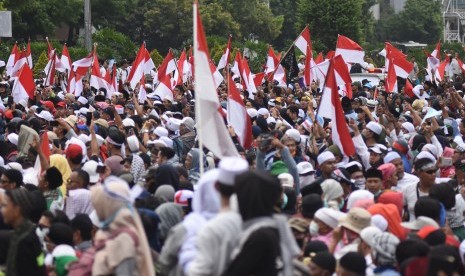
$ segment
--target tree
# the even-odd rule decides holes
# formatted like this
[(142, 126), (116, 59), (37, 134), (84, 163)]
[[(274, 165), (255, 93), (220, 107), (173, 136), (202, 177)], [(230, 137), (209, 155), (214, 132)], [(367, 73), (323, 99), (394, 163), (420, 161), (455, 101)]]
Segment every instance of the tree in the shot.
[(398, 15), (394, 16), (388, 25), (389, 30), (388, 34), (391, 34), (387, 37), (391, 40), (400, 41), (414, 41), (424, 43), (432, 43), (437, 42), (440, 38), (442, 33), (443, 25), (441, 11), (441, 2), (433, 0), (407, 0), (403, 9)]
[(98, 44), (98, 52), (100, 57), (104, 59), (114, 58), (118, 61), (129, 58), (134, 58), (136, 54), (137, 49), (136, 45), (132, 42), (130, 38), (123, 34), (114, 30), (108, 28), (104, 28), (93, 35), (93, 41)]
[(294, 25), (297, 15), (296, 17), (297, 6), (294, 0), (270, 0), (270, 6), (271, 10), (274, 15), (279, 15), (284, 17), (282, 28), (280, 35), (273, 41), (273, 45), (278, 48), (283, 48), (287, 47), (296, 39), (298, 34), (299, 34), (300, 30), (296, 30)]
[(34, 75), (35, 78), (39, 78), (44, 69), (48, 62), (47, 52), (45, 51), (43, 51), (40, 55), (37, 61), (34, 65), (33, 71)]
[(298, 31), (302, 30), (307, 23), (312, 31), (312, 37), (322, 43), (326, 49), (334, 49), (338, 34), (344, 35), (356, 41), (363, 41), (364, 37), (362, 30), (362, 6), (365, 0), (333, 0), (329, 1), (311, 0), (298, 0), (297, 5), (297, 17), (295, 27)]

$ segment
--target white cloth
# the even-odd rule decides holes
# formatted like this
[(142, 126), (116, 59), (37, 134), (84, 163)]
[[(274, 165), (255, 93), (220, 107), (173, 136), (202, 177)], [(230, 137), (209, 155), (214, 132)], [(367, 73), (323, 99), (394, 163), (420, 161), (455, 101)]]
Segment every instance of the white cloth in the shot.
[(405, 172), (403, 177), (401, 178), (403, 179), (398, 179), (398, 181), (397, 186), (391, 188), (395, 191), (402, 192), (403, 189), (410, 184), (415, 184), (419, 182), (419, 178), (416, 176)]
[[(408, 209), (409, 217), (409, 221), (411, 222), (415, 220), (414, 209), (415, 203), (416, 203), (418, 199), (417, 192), (417, 183), (413, 183), (408, 185), (402, 190), (404, 202), (404, 205), (407, 205)], [(425, 193), (418, 189), (418, 193), (419, 197), (426, 196), (428, 196), (428, 193)]]
[(187, 275), (193, 276), (200, 275), (222, 275), (229, 265), (231, 261), (230, 258), (232, 252), (239, 242), (242, 229), (242, 220), (239, 214), (231, 211), (221, 213), (206, 224), (199, 233), (197, 240), (197, 255), (191, 264)]

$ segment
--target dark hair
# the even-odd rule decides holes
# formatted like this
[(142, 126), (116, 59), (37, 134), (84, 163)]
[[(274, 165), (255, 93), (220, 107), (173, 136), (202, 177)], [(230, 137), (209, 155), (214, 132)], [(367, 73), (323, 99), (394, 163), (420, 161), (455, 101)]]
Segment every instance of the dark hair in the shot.
[(437, 200), (441, 202), (446, 210), (449, 210), (455, 206), (456, 202), (454, 189), (451, 184), (447, 183), (438, 183), (440, 184), (433, 185), (430, 189), (429, 193), (429, 197)]
[(45, 179), (48, 183), (48, 186), (50, 190), (54, 190), (61, 186), (63, 183), (62, 175), (60, 171), (55, 167), (54, 166), (47, 169), (45, 175)]
[(218, 184), (217, 187), (219, 192), (221, 196), (227, 198), (231, 197), (234, 193), (234, 187), (229, 185), (223, 184), (222, 184), (219, 182), (216, 183)]
[(18, 188), (22, 186), (23, 184), (23, 177), (21, 172), (17, 170), (13, 169), (8, 169), (2, 174), (5, 175), (7, 177), (10, 182), (14, 182), (16, 184), (14, 188)]
[(407, 260), (414, 257), (425, 257), (428, 255), (430, 248), (428, 244), (422, 240), (420, 239), (406, 239), (408, 240), (401, 241), (396, 248), (395, 254), (396, 258), (398, 264), (401, 265)]
[(76, 214), (76, 216), (71, 220), (70, 225), (74, 232), (75, 231), (80, 231), (80, 234), (82, 238), (82, 240), (87, 241), (92, 239), (92, 233), (93, 225), (91, 220), (87, 214)]
[(439, 201), (435, 199), (427, 197), (420, 197), (415, 204), (414, 209), (414, 213), (415, 217), (423, 216), (428, 217), (436, 221), (440, 221), (440, 217), (441, 207)]
[[(108, 129), (108, 137), (109, 137), (115, 142), (120, 144), (124, 144), (125, 142), (125, 137), (123, 133), (115, 126), (110, 126)], [(112, 144), (113, 146), (117, 148), (121, 148), (121, 146), (119, 146)]]
[(168, 147), (162, 147), (158, 149), (160, 154), (168, 159), (169, 159), (173, 158), (175, 154), (174, 150)]
[(73, 246), (73, 229), (67, 224), (59, 222), (55, 222), (57, 223), (52, 223), (52, 224), (49, 229), (49, 233), (47, 235), (51, 242), (52, 242), (56, 245), (60, 245), (63, 244)]
[(297, 105), (293, 104), (289, 105), (287, 109), (292, 113), (299, 114), (299, 107)]
[(80, 153), (78, 154), (74, 157), (68, 157), (68, 158), (71, 162), (73, 164), (81, 164), (81, 163), (83, 159), (83, 155), (84, 154)]
[(85, 171), (81, 169), (76, 170), (73, 172), (76, 172), (79, 178), (83, 183), (83, 188), (87, 188), (89, 186), (90, 180), (89, 174)]
[(320, 195), (311, 193), (313, 194), (310, 194), (306, 195), (302, 198), (302, 202), (301, 206), (302, 210), (302, 214), (305, 218), (309, 218), (313, 220), (315, 212), (319, 209), (323, 207), (323, 202)]

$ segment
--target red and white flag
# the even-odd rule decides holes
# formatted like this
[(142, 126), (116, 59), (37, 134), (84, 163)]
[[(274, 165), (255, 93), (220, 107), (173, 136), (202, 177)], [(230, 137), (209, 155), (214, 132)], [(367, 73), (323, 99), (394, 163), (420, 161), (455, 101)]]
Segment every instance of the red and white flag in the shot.
[(364, 62), (364, 58), (365, 52), (364, 52), (362, 47), (358, 44), (352, 40), (344, 36), (338, 34), (338, 38), (336, 48), (335, 55), (341, 55), (346, 62), (347, 63), (356, 63), (363, 64)]
[(161, 82), (162, 77), (163, 77), (170, 74), (174, 71), (176, 70), (176, 63), (172, 52), (171, 49), (170, 49), (168, 53), (164, 59), (158, 70), (158, 78)]
[(254, 93), (258, 92), (257, 91), (253, 79), (253, 75), (251, 71), (250, 70), (247, 59), (243, 59), (242, 62), (243, 71), (241, 73), (241, 77), (242, 79), (246, 89), (249, 93), (249, 98), (254, 99)]
[(50, 60), (53, 54), (52, 51), (54, 50), (48, 38), (49, 37), (46, 37), (47, 47), (47, 56), (49, 60)]
[(310, 46), (307, 46), (307, 50), (306, 55), (304, 73), (304, 83), (306, 87), (310, 87), (311, 83), (313, 79), (312, 68), (312, 62), (313, 60), (311, 51)]
[(27, 60), (26, 51), (20, 51), (22, 52), (18, 53), (18, 57), (11, 71), (12, 72), (11, 75), (13, 77), (17, 77), (18, 74), (24, 64), (27, 64)]
[(231, 72), (235, 74), (237, 78), (238, 77), (241, 77), (241, 73), (243, 69), (242, 66), (242, 59), (241, 55), (239, 51), (237, 51), (236, 54), (234, 62), (232, 67), (231, 68)]
[(34, 93), (36, 86), (34, 81), (33, 74), (31, 70), (27, 64), (24, 64), (19, 71), (12, 90), (13, 101), (17, 104), (23, 99), (27, 100), (30, 99), (34, 99)]
[(109, 97), (110, 99), (114, 92), (118, 92), (118, 84), (117, 77), (116, 66), (113, 66), (112, 71), (112, 75), (109, 88), (107, 92), (107, 95), (110, 94), (109, 96), (106, 96)]
[(413, 91), (413, 86), (409, 79), (407, 77), (406, 82), (404, 89), (405, 94), (411, 98), (415, 98), (416, 97)]
[(21, 54), (18, 48), (16, 42), (13, 47), (10, 55), (7, 62), (6, 67), (6, 71), (9, 76), (12, 76), (13, 70), (14, 67)]
[(240, 156), (231, 139), (223, 119), (218, 110), (221, 108), (218, 98), (213, 77), (209, 66), (210, 57), (205, 35), (201, 21), (197, 1), (193, 3), (194, 44), (194, 55), (195, 61), (194, 66), (195, 80), (196, 102), (195, 100), (197, 128), (199, 136), (199, 142), (213, 153), (217, 157), (221, 159), (228, 156)]
[(72, 67), (76, 75), (82, 76), (86, 75), (88, 71), (92, 64), (93, 60), (93, 53), (90, 54), (90, 55), (82, 59), (76, 61), (72, 63)]
[(50, 86), (55, 84), (55, 80), (56, 62), (56, 50), (52, 50), (51, 55), (51, 57), (48, 62), (44, 69), (45, 75), (46, 73), (44, 84), (44, 86)]
[(30, 68), (32, 69), (33, 67), (32, 53), (31, 52), (30, 39), (27, 44), (26, 50), (26, 54), (27, 62)]
[(230, 34), (228, 41), (226, 49), (225, 49), (223, 54), (221, 58), (218, 63), (217, 69), (220, 70), (226, 67), (229, 62), (231, 47), (232, 37)]
[(174, 100), (174, 96), (172, 90), (172, 84), (170, 75), (162, 75), (157, 86), (154, 91), (154, 94), (159, 96), (162, 100), (166, 98), (172, 101)]
[(432, 51), (431, 56), (432, 56), (440, 60), (441, 58), (441, 51), (440, 53), (441, 45), (439, 40), (434, 50)]
[(72, 64), (69, 52), (66, 44), (64, 44), (60, 61), (61, 65), (61, 66), (64, 70), (68, 70), (69, 73), (71, 69), (71, 64)]
[(314, 62), (316, 63), (314, 64), (319, 64), (325, 61), (324, 57), (322, 52), (320, 52), (316, 58)]
[(81, 94), (83, 90), (83, 86), (82, 79), (83, 77), (84, 76), (75, 74), (74, 70), (70, 70), (69, 76), (68, 79), (68, 83), (67, 92), (73, 94), (77, 97), (79, 97)]
[(399, 91), (398, 90), (397, 87), (397, 77), (394, 65), (395, 62), (393, 58), (391, 58), (390, 62), (389, 60), (389, 65), (387, 77), (385, 81), (385, 84), (386, 92), (390, 93)]
[(210, 61), (210, 69), (214, 79), (215, 83), (215, 88), (217, 89), (221, 84), (224, 80), (223, 76), (217, 69), (215, 65), (211, 59)]
[(129, 83), (131, 88), (135, 88), (142, 78), (144, 74), (144, 70), (146, 59), (146, 52), (144, 42), (140, 47), (136, 57), (132, 65), (131, 70), (128, 76), (127, 80)]
[[(100, 70), (100, 66), (98, 61), (98, 57), (96, 51), (96, 49), (94, 49), (94, 54), (93, 63), (91, 68), (90, 85), (97, 89), (97, 90), (101, 88), (105, 88), (108, 93), (109, 90), (109, 85), (107, 81), (101, 76)], [(107, 97), (109, 96), (107, 92)]]
[(332, 59), (333, 61), (333, 66), (335, 73), (334, 71), (336, 78), (336, 83), (341, 89), (345, 96), (346, 96), (351, 99), (352, 99), (352, 80), (350, 76), (350, 73), (347, 66), (345, 61), (341, 55), (337, 55)]
[[(394, 63), (394, 69), (396, 73), (396, 76), (403, 78), (407, 78), (410, 72), (413, 70), (414, 66), (411, 62), (410, 62), (404, 57), (394, 57), (389, 60), (392, 60)], [(387, 67), (390, 68), (390, 67), (391, 66)]]
[(280, 64), (278, 58), (274, 52), (273, 48), (270, 46), (268, 49), (268, 54), (265, 68), (265, 72), (266, 74), (273, 73), (278, 65)]
[(263, 82), (265, 75), (265, 74), (263, 71), (262, 73), (258, 73), (254, 75), (254, 82), (255, 86), (261, 86)]
[(143, 76), (140, 82), (138, 97), (138, 102), (140, 103), (144, 103), (147, 98), (147, 93), (145, 87), (145, 76)]
[(252, 141), (252, 126), (250, 118), (248, 115), (247, 111), (233, 80), (230, 75), (228, 78), (228, 99), (227, 118), (228, 122), (234, 129), (239, 139), (239, 141), (244, 149), (249, 149), (251, 145)]
[(145, 53), (145, 61), (144, 70), (144, 74), (151, 74), (151, 71), (156, 68), (156, 67), (152, 59), (148, 50), (144, 47)]
[(312, 44), (310, 35), (310, 31), (308, 26), (306, 26), (303, 30), (299, 36), (295, 41), (295, 45), (305, 56), (307, 53), (307, 46), (311, 47), (310, 48), (310, 52), (312, 52)]
[(445, 79), (444, 78), (444, 77), (447, 65), (449, 65), (449, 59), (446, 59), (438, 65), (435, 71), (435, 79), (438, 83), (439, 82)]
[(189, 77), (190, 77), (190, 65), (187, 59), (187, 56), (185, 51), (183, 50), (179, 58), (177, 65), (178, 70), (177, 71), (177, 82), (178, 84), (182, 84), (187, 82)]
[(355, 154), (355, 148), (351, 137), (349, 131), (344, 114), (338, 92), (338, 87), (336, 79), (336, 71), (334, 67), (334, 59), (331, 59), (325, 84), (325, 87), (321, 97), (320, 106), (317, 114), (326, 118), (331, 119), (331, 135), (333, 143), (338, 146), (342, 153), (347, 156), (351, 156)]

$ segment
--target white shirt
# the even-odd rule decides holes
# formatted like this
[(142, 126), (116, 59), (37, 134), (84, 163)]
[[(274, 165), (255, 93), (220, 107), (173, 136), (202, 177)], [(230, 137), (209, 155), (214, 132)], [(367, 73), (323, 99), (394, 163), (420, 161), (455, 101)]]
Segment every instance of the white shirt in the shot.
[(419, 178), (416, 176), (405, 172), (403, 178), (398, 180), (397, 186), (393, 190), (397, 191), (402, 192), (403, 189), (410, 184), (415, 184), (419, 182)]
[(415, 220), (414, 209), (414, 207), (418, 199), (418, 197), (428, 196), (428, 193), (421, 192), (419, 188), (417, 188), (418, 184), (419, 183), (413, 183), (408, 185), (402, 190), (404, 202), (404, 206), (406, 205), (408, 208), (409, 217), (409, 221), (411, 222)]

